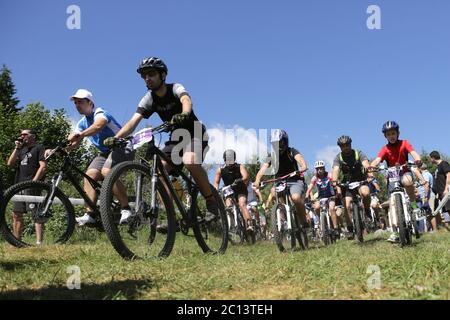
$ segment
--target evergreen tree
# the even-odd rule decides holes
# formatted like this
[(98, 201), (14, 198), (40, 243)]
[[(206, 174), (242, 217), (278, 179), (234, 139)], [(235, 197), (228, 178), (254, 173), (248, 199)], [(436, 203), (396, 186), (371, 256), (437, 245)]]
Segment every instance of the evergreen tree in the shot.
[(12, 81), (11, 75), (11, 71), (4, 64), (0, 72), (0, 103), (4, 106), (6, 111), (11, 112), (16, 112), (22, 109), (18, 107), (20, 100), (16, 96), (16, 91), (14, 83)]

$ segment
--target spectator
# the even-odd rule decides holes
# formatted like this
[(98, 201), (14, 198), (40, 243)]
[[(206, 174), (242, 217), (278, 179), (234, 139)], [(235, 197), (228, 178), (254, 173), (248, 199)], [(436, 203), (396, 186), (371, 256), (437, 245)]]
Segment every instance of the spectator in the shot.
[[(430, 188), (427, 194), (425, 190), (424, 186), (419, 186), (418, 189), (420, 198), (422, 201), (422, 207), (425, 211), (427, 214), (428, 220), (430, 221), (432, 228), (433, 232), (437, 230), (436, 218), (431, 215), (431, 209), (429, 201), (430, 201), (431, 195), (431, 190), (433, 183), (433, 178), (432, 174), (428, 171), (428, 166), (424, 163), (423, 163), (420, 169), (422, 174), (424, 178), (429, 184)], [(425, 228), (425, 231), (427, 231), (427, 228)]]
[[(430, 157), (433, 164), (438, 165), (435, 173), (433, 187), (433, 191), (437, 196), (437, 201), (441, 201), (449, 193), (450, 185), (450, 165), (447, 161), (443, 161), (437, 151), (430, 152)], [(450, 222), (449, 211), (450, 213), (450, 201), (447, 201), (442, 210), (444, 216), (445, 224), (447, 228)], [(435, 209), (438, 205), (436, 202)]]
[[(44, 175), (46, 168), (46, 163), (44, 157), (44, 147), (37, 143), (37, 135), (35, 130), (31, 129), (23, 129), (20, 136), (15, 142), (15, 148), (9, 158), (7, 164), (10, 167), (17, 167), (15, 178), (15, 183), (32, 180), (33, 181), (40, 181)], [(16, 238), (20, 240), (23, 232), (23, 214), (30, 210), (26, 208), (26, 203), (22, 202), (15, 202), (13, 208), (13, 233)], [(41, 223), (35, 223), (36, 237), (36, 244), (41, 245), (43, 238), (43, 229)]]

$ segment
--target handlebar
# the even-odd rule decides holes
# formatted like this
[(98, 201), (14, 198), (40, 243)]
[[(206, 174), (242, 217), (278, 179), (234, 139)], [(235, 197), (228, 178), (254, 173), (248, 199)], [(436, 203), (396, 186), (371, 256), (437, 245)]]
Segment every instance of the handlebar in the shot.
[(337, 183), (336, 185), (342, 188), (348, 188), (352, 185), (358, 185), (358, 187), (368, 182), (367, 180), (364, 180), (360, 181), (351, 182), (341, 183)]
[(291, 173), (281, 177), (273, 179), (266, 180), (261, 182), (261, 186), (260, 187), (262, 188), (269, 184), (279, 182), (284, 181), (290, 178), (297, 176), (300, 178), (304, 177), (304, 171), (302, 170), (298, 170)]
[(368, 168), (368, 172), (372, 172), (387, 171), (390, 169), (396, 168), (400, 170), (406, 167), (409, 168), (416, 167), (418, 166), (414, 163), (411, 163), (407, 162), (407, 163), (400, 165), (401, 164), (394, 165), (396, 166), (386, 167), (384, 166), (379, 168), (377, 167), (370, 167)]
[(47, 161), (53, 154), (57, 153), (61, 153), (65, 155), (69, 153), (64, 149), (69, 146), (70, 146), (70, 142), (68, 140), (64, 140), (58, 143), (57, 144), (56, 148), (52, 149), (49, 154), (45, 157), (45, 161)]
[[(105, 139), (103, 143), (106, 147), (113, 148), (115, 147), (124, 148), (134, 139), (134, 136), (130, 136), (122, 138), (112, 137)], [(174, 126), (169, 122), (165, 122), (160, 125), (154, 128), (149, 128), (150, 133), (152, 134), (157, 133), (167, 132), (171, 130)]]

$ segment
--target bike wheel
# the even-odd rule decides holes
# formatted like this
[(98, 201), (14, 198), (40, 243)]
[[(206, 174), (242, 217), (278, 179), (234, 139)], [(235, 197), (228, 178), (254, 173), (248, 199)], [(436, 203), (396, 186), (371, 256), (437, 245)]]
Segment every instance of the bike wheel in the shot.
[[(284, 205), (278, 204), (272, 208), (271, 217), (272, 227), (272, 231), (274, 238), (275, 242), (277, 245), (278, 249), (282, 252), (286, 251), (286, 249), (294, 249), (296, 243), (294, 231), (292, 228), (288, 230), (287, 224), (286, 211)], [(280, 222), (281, 223), (277, 222), (279, 217)]]
[(296, 214), (293, 211), (292, 216), (292, 221), (294, 221), (294, 224), (293, 229), (295, 230), (294, 235), (295, 233), (301, 250), (307, 250), (308, 248), (308, 235), (307, 231), (300, 223)]
[(412, 231), (415, 235), (416, 239), (418, 239), (420, 238), (420, 234), (419, 229), (418, 222), (416, 218), (417, 218), (414, 212), (411, 215), (411, 223)]
[[(102, 222), (106, 233), (116, 252), (125, 259), (132, 259), (142, 257), (151, 257), (155, 256), (166, 257), (170, 255), (174, 245), (176, 229), (176, 219), (173, 204), (165, 188), (159, 179), (156, 184), (156, 194), (152, 195), (151, 170), (147, 165), (131, 161), (127, 161), (119, 164), (113, 168), (103, 183), (100, 198), (100, 210)], [(126, 224), (119, 225), (120, 213), (113, 207), (111, 203), (121, 203), (112, 190), (120, 187), (128, 200), (133, 214)], [(152, 196), (156, 197), (156, 208), (152, 211), (151, 204)], [(164, 231), (156, 232), (158, 224), (166, 228), (159, 228)]]
[(364, 228), (363, 222), (361, 216), (362, 211), (359, 206), (355, 203), (353, 203), (353, 217), (355, 230), (357, 238), (360, 243), (364, 242), (363, 232)]
[(239, 219), (237, 219), (238, 221), (236, 224), (234, 215), (238, 212), (237, 211), (234, 207), (229, 207), (226, 209), (227, 213), (227, 219), (229, 231), (228, 230), (229, 237), (228, 235), (230, 242), (234, 245), (241, 244), (243, 241), (243, 237), (241, 237), (239, 230), (240, 230), (239, 223)]
[(228, 244), (228, 227), (227, 216), (224, 204), (216, 189), (211, 184), (210, 186), (214, 197), (218, 205), (218, 214), (214, 220), (208, 222), (204, 219), (206, 212), (206, 201), (200, 193), (197, 197), (196, 202), (189, 212), (195, 238), (204, 253), (218, 253), (222, 254), (226, 251)]
[[(5, 240), (14, 246), (19, 247), (35, 246), (37, 239), (37, 232), (42, 229), (42, 238), (41, 245), (56, 244), (60, 244), (66, 242), (71, 236), (74, 230), (75, 222), (74, 208), (69, 200), (60, 189), (55, 187), (53, 201), (49, 201), (53, 185), (43, 182), (25, 181), (12, 186), (4, 193), (4, 201), (1, 205), (0, 211), (1, 233)], [(22, 221), (21, 231), (15, 235), (14, 230), (14, 225), (18, 228), (18, 223), (14, 222), (13, 215)], [(36, 227), (35, 223), (41, 225)]]
[(322, 240), (325, 245), (326, 246), (330, 244), (331, 242), (330, 235), (330, 231), (327, 222), (327, 216), (326, 218), (327, 213), (325, 212), (321, 212), (320, 214), (320, 218), (321, 236)]
[(405, 219), (403, 203), (402, 198), (400, 194), (395, 194), (395, 205), (397, 216), (397, 220), (398, 228), (399, 232), (400, 244), (402, 247), (411, 243), (411, 237), (409, 228), (407, 227)]

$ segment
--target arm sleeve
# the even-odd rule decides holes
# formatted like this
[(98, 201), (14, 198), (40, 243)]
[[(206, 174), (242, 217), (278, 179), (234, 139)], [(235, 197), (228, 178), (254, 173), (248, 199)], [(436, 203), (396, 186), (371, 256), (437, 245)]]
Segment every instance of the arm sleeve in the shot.
[(387, 148), (383, 147), (378, 154), (378, 157), (383, 161), (387, 160), (386, 159), (386, 154), (387, 156), (386, 149)]
[(147, 119), (154, 113), (153, 106), (153, 100), (150, 92), (147, 92), (147, 93), (141, 100), (138, 105), (138, 107), (136, 111), (136, 113), (140, 114), (146, 119)]
[(179, 84), (180, 83), (175, 83), (173, 86), (173, 94), (179, 98), (180, 100), (184, 95), (188, 95), (189, 97), (189, 94), (183, 85)]
[(339, 155), (341, 154), (338, 154), (335, 158), (333, 162), (333, 167), (338, 166), (340, 166), (340, 159)]
[(99, 109), (95, 111), (94, 116), (94, 121), (96, 121), (98, 119), (105, 119), (109, 124), (111, 116), (105, 111), (101, 109)]
[(300, 155), (303, 157), (302, 155), (297, 149), (293, 148), (292, 149), (292, 153), (293, 157), (294, 157), (299, 154)]
[(408, 153), (412, 153), (410, 152), (415, 151), (414, 147), (406, 140), (404, 140), (404, 146)]
[(450, 164), (445, 161), (442, 163), (444, 164), (442, 168), (443, 168), (443, 172), (445, 175), (449, 173), (450, 171)]
[(360, 160), (361, 162), (367, 160), (368, 162), (368, 158), (366, 154), (360, 150), (359, 151)]

